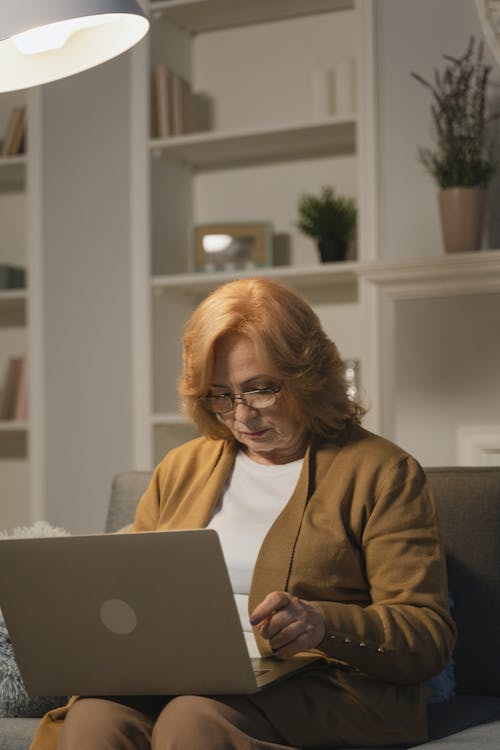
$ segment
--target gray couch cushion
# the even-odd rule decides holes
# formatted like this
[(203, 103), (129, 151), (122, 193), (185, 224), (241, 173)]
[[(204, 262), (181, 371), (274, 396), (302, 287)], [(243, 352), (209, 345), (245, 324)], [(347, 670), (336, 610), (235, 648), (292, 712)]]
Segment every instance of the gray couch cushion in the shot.
[(454, 602), (454, 616), (457, 624), (458, 636), (454, 655), (457, 693), (480, 695), (500, 695), (500, 578), (500, 468), (454, 468), (431, 468), (426, 470), (435, 496), (447, 554), (449, 585)]
[(17, 719), (19, 718), (0, 718), (0, 750), (28, 750), (35, 732), (40, 720), (33, 718)]
[[(429, 724), (429, 737), (434, 740), (462, 731), (478, 724), (494, 721), (500, 721), (500, 697), (492, 696), (458, 695), (444, 703), (430, 705), (428, 710)], [(500, 736), (497, 743), (500, 747)]]
[(465, 730), (447, 737), (417, 746), (423, 750), (495, 750), (499, 747), (500, 741), (500, 721), (492, 721)]
[(130, 471), (117, 474), (114, 478), (112, 483), (110, 499), (105, 527), (106, 532), (114, 532), (133, 521), (136, 507), (140, 498), (147, 486), (151, 477), (152, 472), (148, 471)]

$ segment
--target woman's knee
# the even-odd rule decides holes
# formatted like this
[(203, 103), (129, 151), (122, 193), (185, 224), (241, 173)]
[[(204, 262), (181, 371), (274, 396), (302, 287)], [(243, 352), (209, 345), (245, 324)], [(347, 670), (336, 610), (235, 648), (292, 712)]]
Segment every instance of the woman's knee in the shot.
[(152, 750), (166, 750), (189, 747), (209, 749), (222, 747), (220, 730), (218, 726), (223, 720), (220, 703), (208, 697), (187, 695), (173, 698), (165, 707), (159, 716), (154, 727), (152, 737)]
[[(232, 750), (243, 747), (249, 747), (253, 738), (276, 742), (278, 738), (273, 729), (258, 710), (242, 696), (227, 696), (223, 699), (200, 696), (179, 696), (171, 700), (161, 712), (154, 726), (152, 737), (152, 750), (184, 750), (184, 748), (203, 748), (203, 750)], [(261, 747), (256, 741), (252, 746)]]
[(152, 725), (152, 720), (145, 714), (129, 705), (111, 700), (98, 698), (79, 698), (70, 708), (64, 722), (57, 750), (149, 750)]

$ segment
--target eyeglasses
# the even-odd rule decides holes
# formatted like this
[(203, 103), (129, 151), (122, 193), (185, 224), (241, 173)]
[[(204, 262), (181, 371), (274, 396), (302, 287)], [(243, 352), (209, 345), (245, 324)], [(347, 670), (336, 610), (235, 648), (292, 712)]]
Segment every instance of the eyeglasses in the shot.
[(221, 414), (229, 412), (235, 408), (237, 399), (249, 407), (255, 409), (261, 409), (272, 406), (276, 402), (277, 394), (281, 389), (281, 385), (274, 385), (266, 388), (255, 389), (237, 394), (228, 393), (219, 395), (211, 395), (199, 398), (199, 401), (205, 409), (216, 414)]

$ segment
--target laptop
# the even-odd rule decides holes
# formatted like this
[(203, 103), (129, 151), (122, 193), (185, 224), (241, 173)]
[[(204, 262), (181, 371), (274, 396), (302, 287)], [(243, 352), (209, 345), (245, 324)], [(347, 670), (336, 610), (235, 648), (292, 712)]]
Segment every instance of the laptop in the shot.
[(208, 529), (193, 530), (76, 536), (34, 539), (8, 539), (0, 541), (0, 604), (26, 689), (31, 695), (252, 694), (308, 666), (321, 657), (298, 656), (283, 660), (272, 658), (250, 659), (217, 533)]

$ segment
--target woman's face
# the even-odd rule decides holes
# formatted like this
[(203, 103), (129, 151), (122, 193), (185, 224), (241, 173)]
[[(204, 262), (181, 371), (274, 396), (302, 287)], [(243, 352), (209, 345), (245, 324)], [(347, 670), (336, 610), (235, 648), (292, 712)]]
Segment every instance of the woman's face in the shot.
[[(249, 407), (240, 400), (236, 400), (234, 409), (221, 415), (220, 418), (243, 447), (249, 457), (261, 464), (283, 464), (303, 457), (306, 448), (307, 436), (305, 428), (296, 416), (292, 416), (283, 391), (276, 393), (276, 402), (271, 406), (260, 409)], [(230, 334), (219, 340), (216, 344), (214, 352), (214, 367), (210, 391), (212, 395), (228, 393), (237, 394), (254, 389), (278, 385), (275, 379), (266, 372), (266, 366), (259, 356), (253, 343), (248, 337), (236, 334)]]

